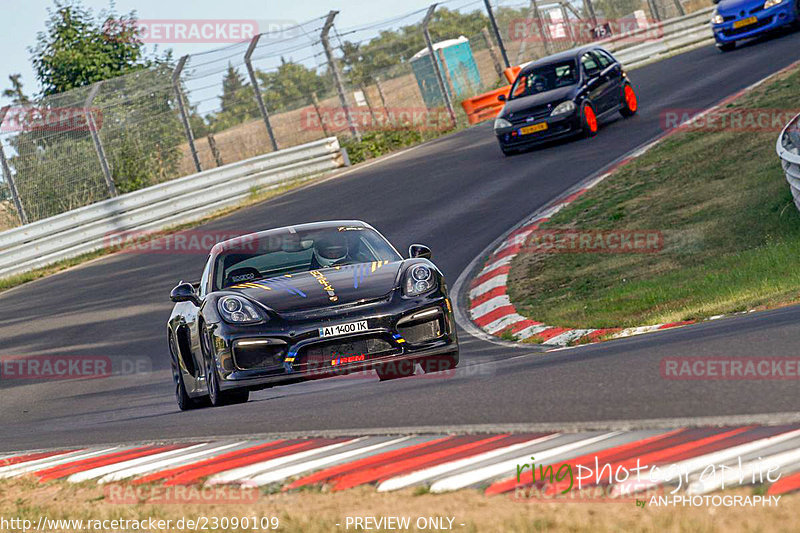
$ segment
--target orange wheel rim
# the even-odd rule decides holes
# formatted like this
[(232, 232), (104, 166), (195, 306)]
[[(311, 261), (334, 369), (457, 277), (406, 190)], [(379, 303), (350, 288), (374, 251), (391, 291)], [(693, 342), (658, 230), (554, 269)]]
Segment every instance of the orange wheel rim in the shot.
[(631, 86), (626, 85), (624, 90), (626, 103), (630, 111), (636, 111), (638, 103), (637, 102), (637, 98), (635, 93)]
[(596, 116), (592, 108), (587, 106), (584, 111), (587, 124), (591, 132), (597, 131), (597, 121)]

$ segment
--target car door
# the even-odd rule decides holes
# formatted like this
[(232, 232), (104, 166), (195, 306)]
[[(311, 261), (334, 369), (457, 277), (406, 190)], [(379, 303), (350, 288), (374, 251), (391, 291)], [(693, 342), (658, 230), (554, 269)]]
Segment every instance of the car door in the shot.
[(604, 94), (605, 90), (604, 83), (600, 76), (601, 70), (596, 56), (590, 52), (586, 52), (581, 57), (581, 66), (587, 89), (588, 96), (594, 106), (595, 114), (598, 115), (604, 112), (607, 108), (607, 98), (604, 102)]
[(621, 103), (622, 87), (622, 66), (607, 53), (603, 50), (598, 48), (592, 51), (596, 58), (601, 71), (600, 76), (605, 79), (605, 86), (603, 95), (604, 103), (607, 109), (612, 109)]

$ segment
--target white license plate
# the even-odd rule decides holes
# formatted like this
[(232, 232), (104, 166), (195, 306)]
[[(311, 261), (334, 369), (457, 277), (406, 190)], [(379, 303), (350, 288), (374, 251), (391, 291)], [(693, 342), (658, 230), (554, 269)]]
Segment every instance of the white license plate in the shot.
[(365, 320), (363, 321), (354, 322), (319, 328), (319, 337), (329, 337), (363, 332), (368, 330), (368, 322)]

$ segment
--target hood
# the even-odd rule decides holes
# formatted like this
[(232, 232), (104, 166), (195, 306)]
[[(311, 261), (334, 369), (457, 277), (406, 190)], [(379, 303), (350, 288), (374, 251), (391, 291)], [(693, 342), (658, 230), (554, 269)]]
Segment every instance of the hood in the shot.
[(382, 261), (327, 268), (244, 283), (232, 286), (228, 290), (244, 294), (247, 298), (257, 301), (280, 314), (346, 304), (383, 297), (389, 294), (395, 287), (395, 279), (404, 261), (391, 262)]
[(723, 15), (731, 16), (732, 15), (739, 16), (743, 10), (747, 16), (750, 10), (760, 6), (763, 6), (764, 2), (763, 0), (721, 0), (717, 6), (717, 12)]
[(571, 99), (579, 85), (576, 84), (551, 90), (541, 93), (511, 100), (507, 102), (501, 114), (502, 117), (508, 117), (511, 113), (515, 114), (550, 103), (555, 104), (559, 103), (564, 100)]

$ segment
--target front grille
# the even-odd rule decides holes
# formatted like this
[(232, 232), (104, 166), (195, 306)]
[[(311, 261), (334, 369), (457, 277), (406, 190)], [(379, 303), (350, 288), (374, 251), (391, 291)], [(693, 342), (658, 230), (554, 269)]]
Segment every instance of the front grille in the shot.
[(441, 336), (443, 330), (441, 316), (418, 324), (406, 326), (398, 326), (398, 330), (405, 340), (412, 344), (433, 340)]
[(768, 25), (772, 22), (772, 17), (766, 17), (768, 18), (761, 19), (756, 23), (742, 27), (743, 28), (723, 30), (723, 34), (728, 37), (729, 37), (745, 33), (764, 27)]
[(364, 361), (374, 356), (395, 352), (397, 349), (383, 335), (373, 335), (360, 337), (337, 339), (329, 341), (316, 343), (301, 349), (298, 353), (294, 367), (299, 370), (309, 370), (332, 369), (341, 366)]
[(524, 125), (539, 120), (546, 118), (550, 115), (551, 111), (550, 106), (542, 106), (537, 108), (522, 111), (513, 115), (510, 121), (514, 126)]
[(233, 355), (236, 367), (242, 370), (248, 370), (263, 369), (282, 366), (284, 358), (287, 352), (285, 344), (263, 344), (243, 345), (235, 344), (233, 350)]

